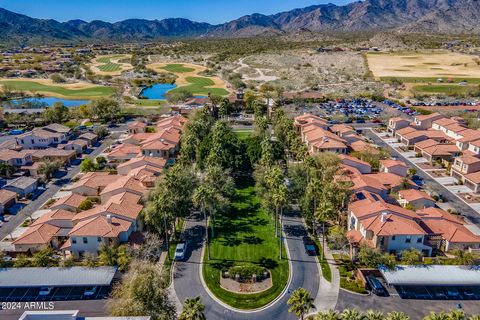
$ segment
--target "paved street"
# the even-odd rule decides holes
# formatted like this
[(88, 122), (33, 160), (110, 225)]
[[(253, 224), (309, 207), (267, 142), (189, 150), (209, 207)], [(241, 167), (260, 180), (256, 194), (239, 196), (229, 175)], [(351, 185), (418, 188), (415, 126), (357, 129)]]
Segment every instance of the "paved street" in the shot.
[[(70, 168), (65, 176), (47, 185), (47, 189), (36, 199), (32, 201), (19, 212), (15, 215), (9, 216), (9, 220), (0, 228), (0, 240), (11, 234), (18, 226), (22, 224), (25, 219), (38, 210), (62, 188), (67, 184), (70, 183), (72, 178), (80, 172), (80, 166), (77, 165)], [(106, 138), (100, 146), (95, 149), (92, 153), (86, 156), (94, 158), (103, 152), (112, 142), (113, 140)]]
[(291, 292), (300, 287), (306, 288), (314, 298), (317, 294), (319, 283), (319, 276), (317, 263), (315, 258), (307, 255), (303, 246), (302, 237), (306, 232), (300, 217), (286, 217), (284, 220), (284, 227), (292, 264), (292, 280), (287, 293), (268, 309), (252, 313), (235, 312), (222, 306), (209, 296), (202, 284), (200, 277), (201, 255), (203, 243), (204, 228), (202, 220), (195, 217), (192, 217), (186, 221), (185, 227), (187, 238), (190, 243), (185, 262), (179, 262), (175, 264), (174, 271), (174, 287), (179, 300), (182, 301), (190, 297), (201, 296), (202, 300), (206, 307), (205, 312), (206, 318), (210, 320), (222, 320), (226, 319), (233, 320), (239, 319), (243, 320), (250, 319), (263, 320), (280, 319), (285, 320), (298, 318), (292, 314), (288, 313), (288, 308), (287, 301)]
[(449, 203), (459, 212), (464, 216), (472, 223), (480, 227), (480, 214), (460, 199), (454, 194), (446, 187), (419, 168), (414, 165), (410, 158), (407, 158), (397, 151), (392, 145), (388, 144), (381, 139), (374, 133), (371, 131), (365, 131), (365, 135), (374, 141), (374, 143), (382, 147), (388, 149), (391, 155), (396, 157), (403, 161), (413, 168), (417, 168), (417, 175), (423, 178), (425, 183), (430, 190), (442, 195), (445, 200)]

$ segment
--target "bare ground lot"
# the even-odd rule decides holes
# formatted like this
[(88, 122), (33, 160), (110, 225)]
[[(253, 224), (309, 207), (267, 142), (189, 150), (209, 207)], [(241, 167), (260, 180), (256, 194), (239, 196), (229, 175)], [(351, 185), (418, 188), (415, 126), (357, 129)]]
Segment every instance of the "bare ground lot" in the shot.
[(376, 79), (388, 77), (409, 78), (480, 78), (480, 61), (478, 56), (442, 51), (435, 51), (419, 53), (414, 52), (396, 53), (368, 53), (367, 58), (369, 67)]
[[(353, 52), (341, 52), (319, 53), (311, 51), (292, 51), (281, 53), (261, 54), (251, 55), (242, 59), (238, 62), (237, 71), (244, 73), (247, 79), (253, 74), (258, 76), (258, 69), (266, 76), (276, 77), (276, 80), (267, 82), (285, 87), (287, 91), (293, 91), (317, 88), (326, 93), (342, 93), (349, 94), (377, 89), (378, 84), (365, 81), (368, 72), (364, 58), (361, 54)], [(252, 82), (261, 85), (262, 81)]]

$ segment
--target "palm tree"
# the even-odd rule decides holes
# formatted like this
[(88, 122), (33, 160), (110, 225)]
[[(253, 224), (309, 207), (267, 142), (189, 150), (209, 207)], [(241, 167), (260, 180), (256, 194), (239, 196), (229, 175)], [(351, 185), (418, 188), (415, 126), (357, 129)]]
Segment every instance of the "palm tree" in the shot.
[(365, 315), (365, 320), (383, 320), (384, 318), (384, 317), (383, 313), (376, 311), (372, 310), (369, 310)]
[(209, 260), (210, 258), (209, 238), (208, 231), (208, 219), (207, 210), (210, 210), (211, 206), (211, 202), (214, 197), (215, 193), (213, 189), (209, 187), (203, 186), (205, 185), (201, 185), (196, 188), (193, 197), (193, 202), (196, 206), (200, 207), (200, 211), (203, 213), (205, 221), (205, 232), (206, 242), (207, 254)]
[(196, 296), (198, 297), (188, 299), (188, 297), (185, 301), (183, 310), (178, 319), (179, 320), (205, 320), (206, 318), (203, 312), (204, 312), (205, 306), (201, 303), (201, 299), (200, 296)]
[(431, 312), (430, 314), (423, 318), (423, 320), (448, 320), (450, 319), (449, 315), (443, 312), (439, 313)]
[(363, 315), (355, 309), (345, 309), (340, 315), (340, 319), (343, 320), (363, 320)]
[(461, 310), (456, 310), (452, 311), (448, 314), (449, 316), (449, 320), (465, 320), (465, 313)]
[(322, 233), (323, 231), (322, 240), (322, 249), (321, 260), (323, 260), (324, 259), (325, 241), (326, 236), (325, 229), (326, 228), (325, 223), (335, 215), (336, 211), (336, 210), (332, 202), (328, 199), (324, 198), (320, 203), (315, 214), (316, 218), (317, 219), (322, 222)]
[(315, 316), (315, 320), (339, 320), (340, 318), (339, 314), (335, 311), (331, 310), (328, 311), (320, 312)]
[(475, 264), (475, 258), (473, 254), (469, 252), (467, 252), (463, 250), (458, 250), (454, 252), (454, 253), (456, 257), (455, 260), (456, 264), (461, 265), (471, 265)]
[[(283, 219), (283, 207), (286, 205), (287, 201), (287, 190), (286, 185), (282, 184), (274, 191), (273, 198), (275, 205), (275, 206), (280, 208), (280, 259), (282, 259), (282, 241)], [(278, 230), (275, 231), (278, 232)]]
[(395, 312), (397, 311), (388, 313), (386, 318), (384, 319), (387, 320), (410, 320), (410, 319), (407, 315), (402, 312)]
[(322, 189), (322, 184), (321, 182), (318, 178), (312, 177), (308, 183), (307, 188), (307, 194), (309, 194), (313, 199), (313, 208), (312, 221), (311, 221), (313, 228), (313, 233), (315, 236), (316, 232), (316, 220), (315, 213), (317, 209), (317, 203), (320, 193)]
[(288, 301), (288, 305), (290, 305), (289, 312), (294, 312), (296, 316), (300, 316), (302, 320), (304, 319), (304, 315), (312, 308), (314, 308), (313, 302), (314, 300), (306, 289), (300, 288), (293, 292)]

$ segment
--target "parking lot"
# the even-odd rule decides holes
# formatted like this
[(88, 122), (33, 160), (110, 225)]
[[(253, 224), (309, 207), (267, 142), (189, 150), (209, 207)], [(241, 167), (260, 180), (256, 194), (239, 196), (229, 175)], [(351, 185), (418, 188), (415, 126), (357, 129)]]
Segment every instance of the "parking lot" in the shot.
[(40, 289), (39, 287), (25, 288), (0, 288), (0, 302), (14, 302), (37, 301), (54, 301), (77, 300), (91, 300), (104, 299), (108, 297), (111, 291), (111, 286), (105, 286), (101, 287), (98, 287), (95, 293), (89, 296), (84, 295), (85, 290), (89, 287), (56, 287), (47, 295), (39, 295)]
[(439, 300), (480, 300), (480, 287), (457, 287), (415, 286), (394, 286), (399, 295), (403, 299), (416, 299)]

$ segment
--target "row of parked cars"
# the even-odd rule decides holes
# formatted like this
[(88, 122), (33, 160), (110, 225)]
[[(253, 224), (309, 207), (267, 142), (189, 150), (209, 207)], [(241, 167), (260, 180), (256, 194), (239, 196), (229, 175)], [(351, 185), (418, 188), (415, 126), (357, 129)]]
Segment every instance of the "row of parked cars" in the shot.
[(411, 101), (407, 100), (406, 103), (410, 104), (413, 106), (476, 106), (480, 104), (480, 102), (478, 101), (469, 100), (441, 101), (429, 101), (425, 102), (421, 101)]
[(404, 106), (401, 105), (393, 101), (386, 99), (388, 100), (384, 100), (383, 103), (406, 114), (411, 116), (415, 116), (420, 114), (416, 111), (411, 109), (411, 108)]

